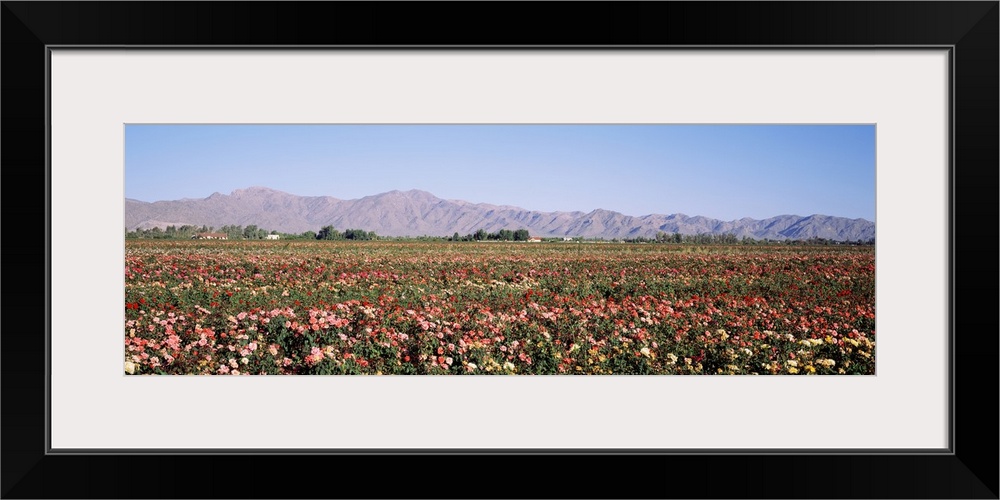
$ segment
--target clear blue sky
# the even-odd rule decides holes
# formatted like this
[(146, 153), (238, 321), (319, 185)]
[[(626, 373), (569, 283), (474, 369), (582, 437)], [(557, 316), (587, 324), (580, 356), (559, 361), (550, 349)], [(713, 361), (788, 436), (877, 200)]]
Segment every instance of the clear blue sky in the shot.
[(830, 215), (875, 221), (875, 126), (868, 125), (126, 125), (125, 135), (125, 197), (146, 201), (199, 198), (253, 186), (264, 186), (302, 196), (326, 195), (342, 199), (355, 199), (392, 190), (422, 189), (442, 198), (516, 206), (539, 211), (609, 209), (629, 215), (685, 213), (727, 220), (749, 217), (759, 219), (782, 215)]

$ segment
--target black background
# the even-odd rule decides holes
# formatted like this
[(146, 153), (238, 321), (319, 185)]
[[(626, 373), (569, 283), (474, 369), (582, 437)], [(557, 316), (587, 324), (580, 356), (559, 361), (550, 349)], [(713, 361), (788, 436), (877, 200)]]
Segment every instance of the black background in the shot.
[[(3, 288), (2, 383), (2, 492), (3, 498), (446, 498), (507, 497), (640, 498), (998, 498), (998, 237), (998, 39), (998, 2), (743, 2), (541, 3), (111, 2), (2, 2), (2, 119), (3, 219), (7, 240), (2, 250), (8, 277)], [(41, 232), (47, 221), (45, 145), (46, 45), (250, 45), (737, 45), (954, 46), (954, 86), (953, 244), (954, 454), (897, 455), (851, 454), (737, 454), (651, 455), (496, 453), (488, 455), (426, 454), (360, 455), (107, 454), (92, 456), (45, 454), (45, 333), (48, 242)], [(858, 408), (857, 425), (864, 425), (866, 408)]]

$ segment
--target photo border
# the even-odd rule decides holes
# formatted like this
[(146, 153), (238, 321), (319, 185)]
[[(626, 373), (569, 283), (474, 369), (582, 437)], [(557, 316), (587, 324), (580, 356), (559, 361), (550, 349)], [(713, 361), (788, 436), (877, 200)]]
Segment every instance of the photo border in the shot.
[[(76, 239), (85, 236), (79, 229), (91, 224), (91, 235), (113, 245), (92, 255), (91, 266), (74, 265), (89, 249), (60, 245), (52, 248), (52, 307), (61, 312), (52, 318), (52, 433), (60, 438), (49, 443), (51, 453), (210, 451), (223, 452), (307, 448), (323, 453), (463, 452), (467, 451), (695, 453), (706, 447), (718, 452), (906, 453), (948, 451), (946, 282), (947, 172), (948, 51), (938, 48), (914, 50), (834, 50), (804, 54), (781, 49), (730, 50), (520, 51), (481, 52), (441, 51), (239, 51), (159, 50), (137, 53), (120, 50), (53, 50), (52, 99), (60, 105), (50, 116), (54, 139), (52, 163), (53, 227), (76, 228)], [(861, 116), (897, 132), (880, 143), (882, 187), (914, 167), (915, 182), (905, 195), (882, 188), (877, 279), (881, 284), (906, 283), (911, 275), (892, 255), (914, 264), (934, 262), (939, 271), (926, 282), (933, 293), (914, 297), (912, 286), (891, 295), (879, 287), (880, 377), (805, 378), (627, 377), (611, 381), (594, 378), (399, 378), (354, 377), (241, 379), (129, 378), (104, 368), (117, 365), (119, 310), (99, 296), (115, 297), (123, 289), (114, 274), (123, 258), (118, 222), (122, 207), (116, 203), (77, 211), (69, 207), (120, 198), (119, 125), (150, 117), (200, 117), (199, 123), (227, 122), (236, 112), (244, 123), (262, 115), (280, 124), (349, 117), (361, 121), (376, 112), (392, 123), (414, 123), (463, 110), (447, 103), (421, 110), (404, 99), (366, 99), (365, 87), (391, 77), (392, 69), (419, 63), (426, 75), (394, 88), (404, 95), (411, 84), (430, 102), (462, 98), (430, 89), (475, 68), (484, 73), (461, 87), (501, 91), (490, 83), (528, 70), (541, 59), (563, 67), (567, 74), (538, 72), (539, 90), (561, 88), (589, 75), (598, 65), (614, 65), (622, 72), (616, 77), (580, 85), (577, 95), (598, 95), (650, 70), (650, 82), (676, 71), (693, 72), (686, 80), (709, 84), (733, 67), (748, 67), (764, 102), (832, 93), (847, 109), (820, 103), (815, 110), (792, 111), (788, 123), (844, 123)], [(198, 427), (182, 417), (173, 428), (184, 438), (174, 447), (162, 434), (144, 433), (126, 441), (115, 432), (129, 417), (114, 410), (122, 400), (132, 407), (156, 407), (163, 398), (189, 402), (164, 411), (180, 418), (184, 408), (213, 407), (212, 392), (230, 386), (233, 395), (269, 429), (285, 421), (274, 404), (261, 406), (263, 399), (278, 398), (293, 406), (321, 391), (333, 397), (313, 401), (311, 410), (282, 441), (244, 421), (233, 422), (229, 436), (211, 436), (200, 442), (189, 437)], [(207, 102), (206, 115), (190, 104), (204, 94), (184, 85), (192, 70), (206, 63), (228, 70), (202, 73), (207, 94), (231, 87), (266, 63), (284, 67), (282, 72), (320, 82), (342, 71), (358, 74), (342, 86), (299, 88), (299, 96), (357, 93), (358, 99), (331, 98), (311, 112), (284, 112), (265, 103), (247, 115), (241, 113), (246, 97)], [(722, 113), (722, 123), (739, 123), (769, 115), (770, 106), (742, 112), (737, 98), (706, 99), (696, 86), (664, 82), (641, 89), (620, 108), (640, 120), (676, 122), (679, 115), (696, 123), (700, 113)], [(781, 428), (787, 405), (770, 406), (744, 415), (740, 426), (729, 426), (725, 401), (750, 393), (777, 399), (795, 387), (813, 386), (794, 406), (819, 412), (812, 419), (793, 421)], [(516, 107), (539, 97), (513, 90), (511, 106), (476, 106), (469, 122), (538, 123), (533, 106)], [(617, 405), (587, 406), (584, 401), (642, 393), (662, 396), (642, 399), (643, 411), (622, 432), (588, 431), (618, 417)], [(463, 406), (481, 418), (442, 425), (436, 417), (441, 410), (426, 403), (446, 383), (455, 390), (476, 392)], [(555, 435), (517, 417), (526, 402), (541, 418), (570, 410), (584, 412)], [(906, 252), (898, 228), (923, 217), (934, 248)], [(814, 434), (815, 430), (853, 421), (850, 408), (866, 405), (874, 413), (866, 425), (839, 439), (836, 433)], [(624, 123), (613, 107), (595, 101), (574, 123)], [(410, 424), (426, 430), (419, 435), (405, 434), (395, 423), (396, 401), (408, 400), (413, 393), (427, 397), (410, 400)], [(331, 412), (326, 424), (368, 430), (350, 436), (306, 431), (323, 425), (322, 413)], [(642, 113), (644, 99), (656, 99), (657, 91), (673, 95), (693, 92), (690, 103), (664, 97), (655, 113)], [(723, 425), (716, 434), (692, 439), (665, 430), (679, 425), (701, 430)], [(506, 427), (516, 445), (476, 432), (483, 426)], [(103, 332), (94, 337), (75, 334), (71, 317), (90, 317), (85, 328)], [(701, 395), (710, 398), (682, 413), (671, 412), (671, 400), (696, 401)], [(95, 411), (78, 415), (89, 386), (95, 387)], [(494, 406), (489, 398), (519, 398), (521, 389), (527, 392), (522, 405)], [(927, 313), (922, 319), (907, 318), (903, 296)], [(266, 91), (267, 83), (259, 82), (232, 91), (254, 96)], [(74, 300), (73, 282), (90, 283), (95, 292)], [(811, 90), (777, 95), (767, 89), (786, 77), (786, 88)], [(80, 190), (108, 165), (108, 182)], [(545, 401), (552, 390), (574, 407), (560, 408)], [(929, 386), (921, 393), (908, 391), (907, 377)], [(814, 71), (836, 82), (808, 86)], [(468, 435), (445, 444), (426, 435)], [(294, 109), (309, 105), (290, 96), (280, 101)], [(895, 96), (897, 87), (919, 79), (910, 92)], [(928, 143), (905, 152), (904, 138)], [(868, 88), (854, 84), (867, 78), (885, 78)], [(160, 387), (129, 396), (139, 381), (143, 387)], [(145, 96), (163, 93), (163, 102), (147, 102)], [(231, 437), (252, 432), (253, 444)], [(542, 108), (564, 120), (558, 106)], [(108, 93), (101, 87), (121, 83), (120, 90)], [(899, 404), (883, 406), (899, 390)], [(343, 403), (357, 409), (346, 414), (338, 411)], [(930, 359), (923, 368), (909, 359)], [(171, 96), (171, 85), (181, 85), (180, 93)], [(387, 425), (386, 432), (360, 437)], [(311, 65), (333, 72), (312, 73)], [(907, 342), (911, 328), (918, 343)]]
[[(507, 13), (489, 13), (497, 21), (513, 21), (528, 13), (534, 16), (522, 36), (537, 48), (565, 48), (770, 47), (818, 49), (820, 45), (854, 48), (952, 46), (953, 126), (951, 243), (954, 331), (987, 332), (985, 338), (953, 343), (955, 381), (977, 381), (976, 395), (970, 385), (953, 385), (951, 453), (934, 455), (822, 454), (801, 453), (756, 455), (711, 452), (685, 457), (648, 457), (663, 475), (644, 490), (661, 496), (716, 497), (886, 497), (997, 498), (997, 428), (978, 426), (977, 421), (997, 422), (996, 400), (980, 397), (979, 386), (996, 382), (997, 316), (956, 311), (955, 305), (982, 296), (993, 305), (998, 291), (991, 277), (995, 275), (996, 239), (984, 244), (981, 226), (997, 223), (997, 2), (957, 2), (721, 4), (682, 3), (581, 7), (600, 26), (617, 16), (635, 23), (604, 37), (590, 36), (583, 25), (558, 35), (550, 27), (559, 21), (526, 7), (511, 7)], [(237, 3), (134, 4), (130, 3), (4, 2), (2, 15), (4, 87), (2, 161), (8, 172), (8, 201), (22, 199), (24, 186), (48, 185), (47, 101), (48, 56), (52, 47), (152, 46), (170, 48), (197, 46), (227, 47), (302, 46), (401, 47), (401, 41), (421, 41), (419, 48), (457, 48), (439, 43), (438, 35), (471, 50), (529, 47), (502, 45), (513, 36), (495, 30), (469, 31), (438, 21), (415, 27), (408, 21), (428, 11), (468, 13), (481, 8), (468, 5), (409, 6)], [(47, 340), (8, 332), (3, 351), (3, 497), (61, 496), (206, 497), (199, 481), (185, 479), (183, 485), (138, 488), (143, 482), (127, 477), (152, 466), (209, 467), (225, 476), (246, 464), (264, 460), (278, 471), (318, 456), (270, 457), (241, 453), (245, 461), (186, 453), (162, 456), (162, 450), (123, 459), (112, 456), (54, 456), (45, 438), (47, 401), (39, 391), (48, 374), (37, 360), (48, 353)], [(38, 198), (7, 207), (8, 219), (45, 216), (46, 235), (42, 249), (27, 242), (3, 248), (10, 262), (46, 270), (45, 280), (29, 292), (7, 297), (8, 320), (43, 315), (48, 323), (47, 283), (51, 229), (48, 218), (50, 203), (47, 186), (43, 206)], [(576, 485), (558, 484), (531, 496), (579, 491), (581, 496), (635, 496), (636, 489), (619, 481)], [(371, 466), (412, 468), (403, 476), (415, 478), (424, 470), (399, 456), (357, 457), (340, 473), (357, 474)], [(818, 474), (815, 478), (793, 477), (828, 468), (848, 472), (851, 480), (831, 485)], [(243, 487), (227, 484), (224, 496), (272, 496), (251, 482)], [(721, 466), (750, 471), (731, 484), (711, 479)], [(636, 466), (638, 456), (628, 460), (600, 461), (606, 473)], [(334, 30), (319, 24), (318, 9), (335, 10)], [(377, 496), (413, 496), (412, 489), (378, 489)], [(683, 470), (684, 484), (669, 484), (666, 470)], [(506, 461), (507, 466), (541, 464), (538, 456)], [(468, 490), (429, 492), (435, 496), (476, 496)], [(698, 15), (714, 23), (689, 27), (683, 21)], [(425, 462), (441, 466), (443, 451), (418, 450), (436, 457)], [(594, 458), (575, 453), (573, 464), (593, 463)], [(448, 466), (480, 463), (460, 456)], [(552, 35), (578, 44), (553, 46)], [(668, 13), (661, 25), (652, 14)], [(609, 47), (607, 38), (629, 46)], [(970, 229), (957, 235), (956, 226)], [(969, 258), (982, 252), (984, 259)]]

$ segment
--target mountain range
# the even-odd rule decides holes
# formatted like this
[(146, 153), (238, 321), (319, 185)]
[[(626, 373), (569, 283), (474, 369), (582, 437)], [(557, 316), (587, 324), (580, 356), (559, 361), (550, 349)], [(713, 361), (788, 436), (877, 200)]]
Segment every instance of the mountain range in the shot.
[(806, 239), (815, 237), (841, 241), (869, 240), (875, 237), (875, 225), (872, 221), (814, 214), (809, 216), (782, 215), (761, 220), (746, 218), (730, 221), (680, 214), (631, 216), (608, 210), (542, 212), (511, 206), (441, 199), (428, 192), (418, 190), (400, 191), (396, 190), (352, 200), (343, 200), (327, 196), (299, 196), (263, 187), (233, 190), (229, 195), (215, 193), (207, 198), (149, 202), (125, 199), (125, 227), (129, 230), (188, 225), (200, 226), (251, 225), (286, 233), (300, 233), (330, 225), (339, 230), (361, 229), (385, 236), (449, 236), (455, 233), (466, 235), (482, 229), (492, 233), (502, 229), (528, 229), (533, 236), (550, 237), (622, 238), (655, 237), (658, 232), (687, 234), (731, 234), (759, 239)]

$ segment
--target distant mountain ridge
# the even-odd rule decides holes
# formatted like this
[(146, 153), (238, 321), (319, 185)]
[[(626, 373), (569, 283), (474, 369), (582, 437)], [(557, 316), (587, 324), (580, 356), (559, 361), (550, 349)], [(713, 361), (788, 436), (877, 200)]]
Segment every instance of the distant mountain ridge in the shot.
[(759, 239), (806, 239), (814, 237), (840, 241), (868, 240), (875, 237), (875, 223), (870, 221), (823, 215), (782, 215), (761, 220), (747, 218), (725, 221), (699, 216), (690, 217), (683, 214), (631, 216), (603, 209), (586, 212), (541, 212), (510, 206), (441, 199), (428, 192), (418, 190), (400, 191), (396, 190), (352, 200), (343, 200), (327, 196), (299, 196), (264, 187), (237, 189), (228, 195), (215, 192), (206, 198), (150, 202), (125, 199), (125, 225), (128, 230), (187, 225), (201, 226), (250, 225), (286, 233), (300, 233), (330, 225), (340, 230), (351, 228), (372, 231), (385, 236), (449, 236), (455, 233), (465, 235), (483, 229), (491, 233), (503, 229), (527, 228), (533, 236), (554, 237), (618, 238), (655, 237), (658, 232), (686, 234), (731, 234)]

